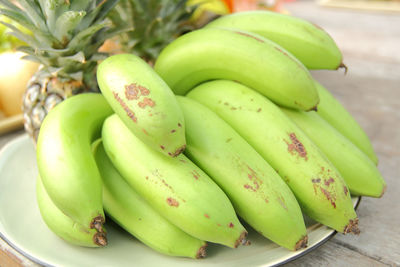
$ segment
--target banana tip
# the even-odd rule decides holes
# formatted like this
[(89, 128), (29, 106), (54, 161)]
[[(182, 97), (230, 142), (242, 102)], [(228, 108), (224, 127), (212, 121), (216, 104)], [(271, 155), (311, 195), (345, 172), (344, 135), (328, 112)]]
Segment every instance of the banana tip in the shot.
[(308, 241), (308, 236), (306, 235), (302, 237), (296, 244), (294, 250), (295, 248), (295, 251), (302, 249), (307, 247)]
[(198, 259), (205, 258), (206, 256), (206, 251), (207, 243), (205, 244), (199, 248), (198, 252), (197, 250), (196, 259)]
[(381, 198), (383, 196), (386, 191), (387, 187), (387, 185), (385, 185), (382, 191), (380, 196), (378, 197)]
[(93, 237), (93, 242), (97, 245), (101, 247), (103, 247), (107, 245), (107, 241), (106, 234), (103, 232), (97, 232)]
[(248, 231), (243, 231), (240, 235), (238, 239), (236, 241), (234, 245), (234, 248), (236, 248), (241, 244), (245, 245), (249, 245), (248, 241), (246, 239), (248, 233), (246, 232)]
[(360, 233), (360, 231), (358, 227), (358, 218), (353, 219), (355, 220), (350, 220), (348, 224), (345, 228), (343, 233), (345, 234), (350, 233), (357, 235), (361, 234)]
[(341, 62), (337, 69), (344, 68), (344, 74), (346, 75), (348, 71), (348, 67), (342, 62)]

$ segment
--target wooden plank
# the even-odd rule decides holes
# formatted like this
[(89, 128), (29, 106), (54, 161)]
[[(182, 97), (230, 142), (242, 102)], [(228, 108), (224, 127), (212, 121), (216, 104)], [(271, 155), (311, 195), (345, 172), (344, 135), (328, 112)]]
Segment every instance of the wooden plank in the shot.
[(23, 267), (22, 260), (15, 255), (15, 253), (6, 248), (1, 248), (0, 251), (0, 266), (3, 267)]
[(374, 11), (379, 11), (395, 13), (400, 13), (400, 1), (383, 1), (353, 0), (321, 0), (317, 3), (322, 6), (339, 8), (343, 8), (359, 10)]
[(391, 266), (377, 260), (361, 254), (357, 253), (354, 251), (331, 241), (324, 244), (322, 250), (322, 247), (316, 249), (305, 256), (285, 265), (285, 267), (320, 266), (361, 266), (365, 267), (374, 266), (378, 267), (383, 266)]

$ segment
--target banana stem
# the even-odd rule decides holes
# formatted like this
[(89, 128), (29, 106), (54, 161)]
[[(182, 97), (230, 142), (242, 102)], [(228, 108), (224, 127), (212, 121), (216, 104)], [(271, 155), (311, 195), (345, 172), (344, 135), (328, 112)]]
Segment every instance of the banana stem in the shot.
[(346, 75), (348, 71), (348, 67), (342, 62), (341, 63), (338, 67), (337, 69), (344, 68), (345, 72), (343, 73)]

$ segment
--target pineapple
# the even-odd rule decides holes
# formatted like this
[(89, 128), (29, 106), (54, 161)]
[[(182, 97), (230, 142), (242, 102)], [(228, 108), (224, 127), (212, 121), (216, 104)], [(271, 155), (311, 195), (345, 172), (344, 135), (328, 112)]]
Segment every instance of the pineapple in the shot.
[(14, 4), (8, 0), (0, 0), (2, 7), (0, 11), (3, 15), (13, 20), (35, 34), (29, 35), (10, 24), (2, 22), (12, 30), (12, 34), (28, 45), (18, 48), (27, 54), (26, 59), (39, 62), (41, 65), (28, 84), (23, 100), (24, 126), (29, 135), (36, 141), (38, 136), (40, 127), (44, 118), (52, 108), (65, 99), (73, 95), (85, 92), (98, 91), (95, 73), (98, 60), (103, 59), (106, 55), (98, 52), (98, 48), (102, 45), (104, 41), (119, 32), (126, 30), (128, 26), (124, 25), (117, 29), (113, 28), (107, 18), (108, 14), (114, 7), (119, 0), (16, 0)]
[(115, 26), (118, 28), (125, 25), (129, 25), (134, 30), (123, 33), (119, 36), (117, 41), (121, 51), (126, 52), (133, 53), (139, 56), (151, 64), (153, 63), (163, 48), (181, 34), (194, 29), (194, 25), (191, 22), (191, 18), (198, 5), (187, 5), (188, 0), (121, 0), (114, 10), (110, 12), (109, 16)]

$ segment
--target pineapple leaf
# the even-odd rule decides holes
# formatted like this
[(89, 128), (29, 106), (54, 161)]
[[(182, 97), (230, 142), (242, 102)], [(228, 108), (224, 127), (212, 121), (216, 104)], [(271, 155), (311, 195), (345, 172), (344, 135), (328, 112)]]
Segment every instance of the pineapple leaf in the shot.
[(0, 22), (2, 24), (6, 26), (12, 30), (9, 34), (14, 36), (20, 40), (24, 42), (30, 46), (37, 47), (39, 46), (39, 44), (36, 39), (29, 35), (24, 33), (18, 29), (18, 28), (11, 24), (4, 22)]
[(99, 4), (85, 16), (80, 24), (77, 29), (77, 31), (80, 31), (87, 28), (88, 27), (93, 24), (99, 23), (104, 20), (104, 19), (111, 10), (116, 4), (119, 0), (109, 0), (107, 1), (103, 1)]
[(56, 40), (50, 35), (46, 32), (41, 31), (41, 30), (34, 27), (31, 22), (27, 17), (20, 13), (5, 9), (0, 9), (0, 14), (1, 14), (17, 22), (23, 27), (30, 31), (35, 33), (35, 38), (41, 43), (50, 43), (54, 41)]
[(75, 36), (73, 38), (69, 43), (67, 47), (68, 48), (73, 50), (70, 50), (76, 52), (82, 50), (86, 47), (90, 39), (98, 31), (106, 26), (106, 23), (102, 23), (100, 24), (96, 24), (80, 32)]
[(19, 13), (23, 13), (23, 11), (15, 5), (8, 0), (0, 0), (0, 4), (4, 7), (5, 7), (11, 10)]
[(91, 9), (90, 6), (91, 5), (93, 4), (94, 5), (96, 1), (90, 0), (72, 0), (68, 1), (71, 2), (70, 7), (69, 9), (75, 11), (80, 11), (84, 10)]
[(74, 80), (78, 81), (82, 81), (83, 79), (83, 75), (82, 71), (78, 71), (80, 72), (72, 73), (68, 73), (68, 77), (70, 77)]
[(65, 57), (60, 57), (58, 60), (58, 64), (64, 66), (64, 65), (75, 64), (81, 64), (85, 63), (85, 56), (83, 52), (81, 51), (80, 51), (74, 55)]
[(37, 30), (32, 24), (32, 23), (29, 18), (27, 18), (23, 12), (18, 12), (13, 10), (7, 9), (0, 9), (0, 14), (5, 16), (17, 22), (22, 26), (26, 28), (31, 31), (33, 31)]
[(107, 53), (97, 53), (93, 54), (91, 58), (90, 59), (90, 60), (94, 61), (98, 61), (105, 60), (108, 56), (109, 58), (109, 54)]
[(16, 0), (21, 7), (22, 7), (24, 11), (36, 27), (43, 31), (47, 31), (47, 27), (46, 26), (44, 17), (42, 15), (40, 7), (37, 2), (38, 1), (20, 0)]
[(96, 21), (93, 23), (99, 23), (104, 19), (106, 18), (108, 13), (114, 8), (119, 1), (120, 0), (109, 0), (108, 1), (104, 1), (100, 4), (97, 6), (102, 8), (101, 9), (96, 18)]
[(55, 32), (53, 32), (53, 34), (65, 47), (69, 42), (69, 41), (73, 35), (74, 31), (77, 26), (81, 21), (86, 14), (86, 12), (84, 11), (68, 11), (66, 12), (65, 12), (57, 19), (55, 28)]
[[(32, 61), (37, 63), (42, 64), (42, 62), (40, 61), (38, 57), (30, 55), (26, 55), (22, 57), (21, 58), (21, 59), (26, 60)], [(20, 51), (24, 52), (23, 50), (17, 49)]]
[(36, 51), (32, 49), (27, 49), (29, 48), (25, 46), (23, 47), (19, 47), (18, 50), (27, 54), (27, 55), (23, 57), (29, 60), (33, 60), (31, 61), (37, 62), (44, 65), (49, 65), (50, 63), (50, 61), (48, 59), (41, 56), (37, 55), (37, 51)]
[(50, 32), (54, 32), (55, 23), (58, 17), (64, 12), (68, 10), (68, 2), (64, 0), (39, 0), (39, 3), (42, 11), (46, 19), (46, 23), (48, 28)]

